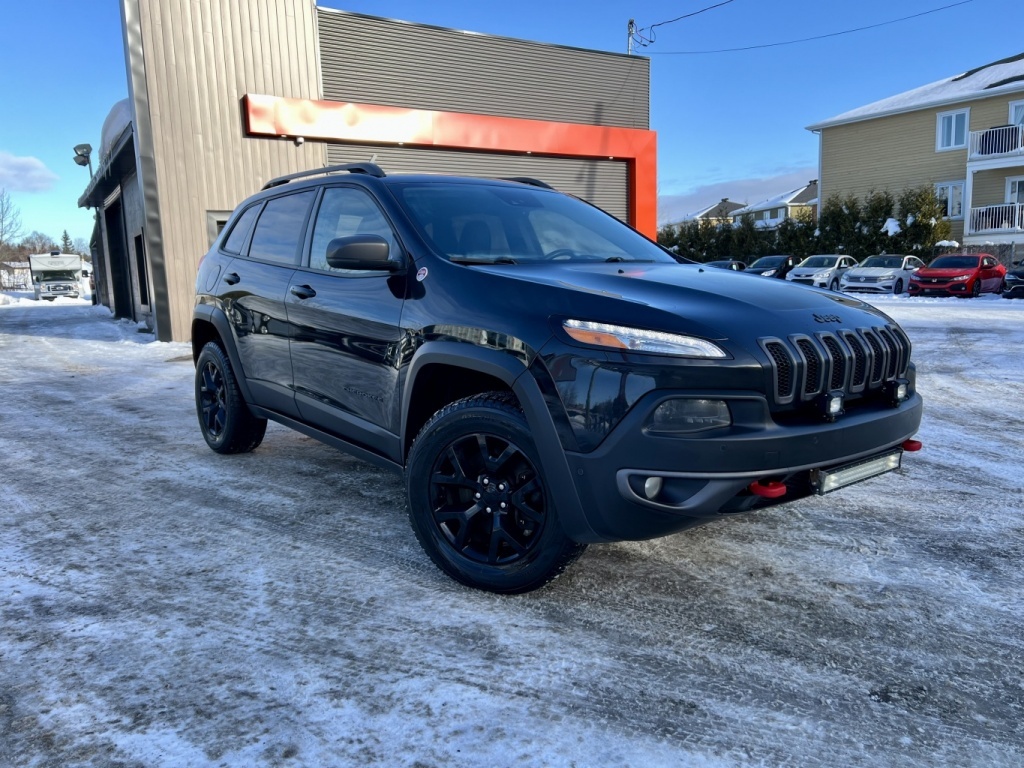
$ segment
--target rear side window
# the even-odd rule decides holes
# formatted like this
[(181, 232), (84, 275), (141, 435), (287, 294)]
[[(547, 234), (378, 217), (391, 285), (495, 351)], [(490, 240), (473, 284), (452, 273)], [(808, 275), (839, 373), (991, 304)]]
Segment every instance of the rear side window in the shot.
[(259, 204), (249, 207), (239, 216), (228, 237), (222, 249), (232, 253), (240, 253), (242, 247), (255, 219), (259, 209)]
[(315, 195), (314, 190), (285, 196), (269, 200), (260, 215), (253, 235), (249, 251), (250, 258), (282, 264), (295, 264), (297, 260), (299, 245), (303, 238), (308, 211)]

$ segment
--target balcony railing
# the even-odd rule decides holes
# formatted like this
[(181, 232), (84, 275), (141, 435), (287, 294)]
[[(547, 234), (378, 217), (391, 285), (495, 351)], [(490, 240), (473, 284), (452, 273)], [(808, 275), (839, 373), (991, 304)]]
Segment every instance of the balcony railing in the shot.
[(1024, 232), (1024, 204), (1018, 203), (1010, 203), (976, 208), (971, 208), (970, 213), (969, 234), (1015, 232)]
[(1024, 156), (1024, 125), (1007, 125), (979, 131), (970, 131), (969, 159), (976, 160), (1010, 156)]

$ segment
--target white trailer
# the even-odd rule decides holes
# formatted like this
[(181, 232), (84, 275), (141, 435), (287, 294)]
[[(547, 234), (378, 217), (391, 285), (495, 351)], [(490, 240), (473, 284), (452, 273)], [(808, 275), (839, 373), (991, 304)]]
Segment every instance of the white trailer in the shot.
[(73, 298), (79, 298), (82, 273), (82, 257), (74, 254), (64, 254), (58, 251), (53, 251), (48, 254), (34, 254), (29, 256), (30, 268), (35, 298), (50, 301), (62, 296)]

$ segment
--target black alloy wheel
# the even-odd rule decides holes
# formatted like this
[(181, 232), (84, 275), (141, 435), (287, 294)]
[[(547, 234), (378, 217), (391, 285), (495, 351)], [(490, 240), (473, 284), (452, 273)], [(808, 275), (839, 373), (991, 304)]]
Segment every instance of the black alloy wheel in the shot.
[(422, 429), (410, 451), (407, 476), (410, 520), (421, 545), (438, 567), (464, 585), (499, 593), (521, 593), (541, 587), (557, 576), (582, 553), (586, 546), (571, 541), (562, 532), (527, 423), (513, 396), (505, 393), (488, 393), (459, 400), (436, 413)]
[(229, 362), (224, 352), (216, 342), (209, 342), (203, 347), (196, 364), (195, 395), (197, 414), (203, 436), (209, 446), (218, 453), (227, 454), (247, 452), (253, 450), (262, 442), (267, 426), (267, 421), (252, 415), (241, 394)]

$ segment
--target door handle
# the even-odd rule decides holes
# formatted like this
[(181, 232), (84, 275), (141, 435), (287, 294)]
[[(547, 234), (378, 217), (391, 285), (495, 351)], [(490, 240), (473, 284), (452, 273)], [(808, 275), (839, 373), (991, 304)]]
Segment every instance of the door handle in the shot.
[(316, 296), (316, 291), (311, 286), (305, 285), (295, 285), (290, 287), (290, 293), (300, 299), (308, 299)]
[(232, 272), (224, 276), (224, 281), (230, 285), (234, 285), (240, 282), (240, 276), (236, 273)]

